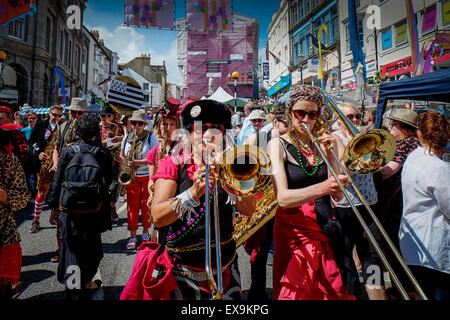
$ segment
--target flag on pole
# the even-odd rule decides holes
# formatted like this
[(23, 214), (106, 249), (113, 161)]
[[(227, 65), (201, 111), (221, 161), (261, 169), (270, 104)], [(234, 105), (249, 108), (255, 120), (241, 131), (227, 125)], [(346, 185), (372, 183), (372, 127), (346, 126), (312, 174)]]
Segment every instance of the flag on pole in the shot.
[(9, 1), (0, 1), (0, 27), (1, 27), (14, 20), (22, 18), (29, 14), (32, 15), (36, 10), (36, 0), (13, 1), (11, 0)]
[(232, 29), (232, 14), (233, 16), (232, 0), (186, 0), (186, 17), (187, 29), (195, 31), (211, 31), (220, 32)]
[[(309, 34), (311, 37), (313, 47), (317, 50), (319, 50), (319, 42), (317, 38), (314, 35), (310, 34)], [(331, 51), (327, 46), (322, 43), (321, 44), (322, 52), (331, 52)]]
[(174, 0), (126, 0), (125, 5), (125, 25), (130, 26), (153, 28), (163, 28), (174, 29), (174, 19), (175, 15), (174, 11), (175, 9)]
[(144, 102), (144, 97), (142, 89), (137, 85), (131, 83), (114, 79), (108, 82), (108, 87), (107, 98), (108, 102), (115, 103), (136, 109), (140, 108)]
[(275, 64), (278, 64), (281, 60), (274, 54), (269, 50), (267, 50), (271, 56), (275, 59)]
[(358, 62), (360, 62), (363, 68), (363, 73), (364, 83), (366, 83), (366, 67), (364, 54), (362, 46), (362, 41), (361, 41), (358, 29), (357, 16), (356, 5), (355, 0), (348, 0), (349, 31), (350, 35), (350, 41), (354, 63), (354, 71), (356, 72), (358, 66)]
[(420, 62), (420, 56), (419, 47), (418, 34), (416, 17), (413, 5), (412, 0), (405, 0), (406, 6), (408, 25), (411, 46), (410, 44), (411, 51), (412, 63), (413, 72), (412, 70), (413, 77), (419, 74)]
[(322, 31), (325, 31), (326, 35), (328, 32), (327, 27), (325, 24), (321, 24), (318, 29), (317, 31), (319, 56), (319, 68), (318, 79), (321, 79), (321, 87), (322, 91), (324, 89), (323, 80), (324, 79), (323, 72), (322, 52), (322, 42), (321, 44)]

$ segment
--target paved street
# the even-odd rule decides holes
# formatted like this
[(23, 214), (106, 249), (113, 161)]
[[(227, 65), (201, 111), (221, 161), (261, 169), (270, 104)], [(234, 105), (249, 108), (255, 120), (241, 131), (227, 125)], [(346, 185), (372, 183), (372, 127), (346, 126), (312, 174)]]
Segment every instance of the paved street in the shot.
[[(19, 299), (59, 300), (64, 299), (65, 286), (56, 280), (57, 263), (51, 263), (50, 259), (57, 248), (56, 227), (49, 224), (50, 210), (46, 207), (40, 218), (42, 230), (35, 234), (28, 233), (33, 217), (33, 206), (29, 205), (26, 209), (16, 214), (16, 218), (22, 240), (21, 245), (23, 257), (22, 271), (18, 293), (14, 298)], [(96, 293), (96, 299), (113, 300), (118, 300), (123, 289), (131, 273), (136, 251), (126, 251), (126, 244), (128, 240), (126, 203), (119, 200), (117, 204), (120, 221), (114, 225), (112, 230), (102, 234), (104, 255), (100, 265), (100, 274), (103, 288)], [(243, 294), (245, 298), (250, 285), (250, 272), (249, 257), (241, 246), (238, 250)], [(271, 277), (271, 271), (272, 255), (269, 255), (267, 274), (267, 288), (272, 288)], [(142, 229), (137, 233), (139, 241)]]

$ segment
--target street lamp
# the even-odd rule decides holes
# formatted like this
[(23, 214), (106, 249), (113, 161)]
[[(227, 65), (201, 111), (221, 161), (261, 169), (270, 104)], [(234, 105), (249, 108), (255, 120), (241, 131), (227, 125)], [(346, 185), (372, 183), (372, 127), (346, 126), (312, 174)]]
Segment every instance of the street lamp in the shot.
[(376, 30), (378, 29), (374, 28), (374, 31), (372, 35), (368, 35), (366, 38), (366, 43), (369, 43), (369, 38), (372, 37), (374, 38), (375, 49), (376, 67), (377, 72), (379, 68), (378, 57), (378, 39), (377, 41), (378, 36), (380, 33), (381, 32)]
[(297, 56), (297, 63), (301, 64), (300, 65), (300, 69), (301, 83), (303, 86), (303, 70), (304, 54), (299, 53)]
[(232, 77), (234, 80), (234, 113), (238, 112), (237, 111), (237, 81), (239, 77), (239, 73), (236, 71), (232, 73)]

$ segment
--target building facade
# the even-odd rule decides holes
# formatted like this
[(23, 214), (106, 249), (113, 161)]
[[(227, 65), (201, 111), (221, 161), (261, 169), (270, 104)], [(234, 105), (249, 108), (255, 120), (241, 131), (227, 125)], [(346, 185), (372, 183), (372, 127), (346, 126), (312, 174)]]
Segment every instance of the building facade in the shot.
[[(185, 31), (186, 18), (178, 19), (176, 23), (178, 29), (177, 44), (177, 62), (183, 77), (183, 98), (199, 98), (208, 95), (211, 84), (214, 92), (219, 86), (233, 96), (235, 90), (238, 97), (254, 98), (258, 97), (258, 79), (256, 72), (258, 65), (259, 20), (233, 12), (233, 29), (218, 33), (212, 32)], [(235, 72), (239, 72), (239, 78), (235, 83), (231, 76)]]
[(289, 90), (290, 86), (290, 72), (289, 68), (291, 64), (291, 51), (292, 51), (289, 33), (289, 5), (287, 0), (282, 0), (278, 11), (273, 15), (272, 20), (267, 31), (268, 37), (267, 50), (274, 54), (279, 60), (269, 54), (265, 55), (269, 62), (269, 71), (268, 94), (271, 95)]
[[(36, 2), (36, 12), (32, 15), (11, 22), (0, 29), (0, 46), (7, 54), (0, 82), (0, 102), (11, 105), (15, 111), (25, 103), (35, 106), (48, 106), (52, 104), (62, 102), (61, 80), (59, 73), (55, 72), (56, 66), (60, 69), (64, 79), (65, 93), (69, 104), (70, 98), (80, 96), (83, 90), (81, 77), (82, 59), (82, 51), (85, 44), (83, 40), (82, 29), (69, 29), (67, 25), (69, 1), (60, 0), (42, 0)], [(80, 25), (83, 26), (83, 16), (86, 0), (75, 0), (69, 2), (80, 7), (81, 18)]]
[(150, 54), (141, 54), (141, 56), (137, 57), (125, 64), (119, 64), (120, 73), (125, 76), (128, 76), (136, 80), (140, 85), (143, 91), (144, 97), (144, 107), (151, 107), (149, 106), (157, 107), (168, 99), (167, 72), (165, 62), (164, 60), (162, 65), (152, 65)]
[[(292, 48), (290, 70), (292, 86), (299, 83), (311, 84), (317, 86), (325, 85), (329, 78), (333, 79), (340, 74), (339, 70), (340, 66), (339, 35), (339, 21), (338, 0), (289, 0), (290, 23), (289, 34)], [(324, 45), (328, 50), (322, 52), (322, 61), (324, 77), (322, 82), (318, 77), (319, 60), (318, 43), (313, 39), (319, 40), (318, 30), (321, 25), (325, 25), (328, 32), (322, 31), (321, 37), (322, 49)]]
[[(404, 1), (382, 0), (377, 1), (365, 0), (359, 0), (357, 4), (358, 23), (360, 37), (363, 44), (367, 74), (368, 78), (373, 77), (377, 69), (381, 71), (381, 75), (392, 81), (411, 76), (412, 69), (411, 58), (411, 42), (409, 36), (406, 11), (406, 5)], [(422, 50), (423, 44), (436, 37), (436, 32), (450, 32), (450, 0), (428, 0), (424, 11), (424, 0), (414, 0), (413, 4), (416, 15), (420, 51)], [(355, 78), (353, 74), (354, 63), (350, 45), (350, 38), (348, 30), (348, 12), (347, 1), (340, 1), (339, 7), (341, 23), (340, 27), (341, 49), (341, 80), (344, 87), (355, 87)], [(381, 11), (381, 24), (379, 29), (369, 29), (366, 22), (366, 15), (367, 7), (373, 4), (378, 5)], [(437, 50), (433, 62), (433, 69), (450, 67), (450, 49)]]

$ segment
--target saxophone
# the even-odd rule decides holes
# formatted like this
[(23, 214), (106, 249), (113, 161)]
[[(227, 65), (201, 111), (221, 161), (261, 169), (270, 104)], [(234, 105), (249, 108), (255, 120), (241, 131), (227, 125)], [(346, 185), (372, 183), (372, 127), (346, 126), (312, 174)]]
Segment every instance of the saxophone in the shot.
[(49, 172), (49, 171), (53, 165), (53, 161), (52, 156), (57, 136), (57, 130), (55, 130), (50, 141), (45, 148), (44, 151), (47, 157), (46, 161), (42, 163), (38, 176), (37, 185), (37, 189), (42, 189), (40, 188), (44, 185), (50, 185), (53, 181), (54, 176), (54, 172)]
[(65, 137), (64, 142), (60, 150), (60, 154), (61, 153), (63, 149), (71, 143), (74, 136), (76, 123), (76, 120), (73, 120), (69, 129)]
[(134, 160), (135, 155), (136, 151), (136, 142), (138, 139), (136, 131), (133, 131), (134, 135), (134, 137), (132, 141), (131, 142), (131, 146), (128, 153), (124, 169), (120, 172), (118, 178), (118, 182), (123, 186), (125, 186), (131, 183), (133, 184), (135, 179), (135, 168), (132, 168), (128, 166), (128, 162)]

